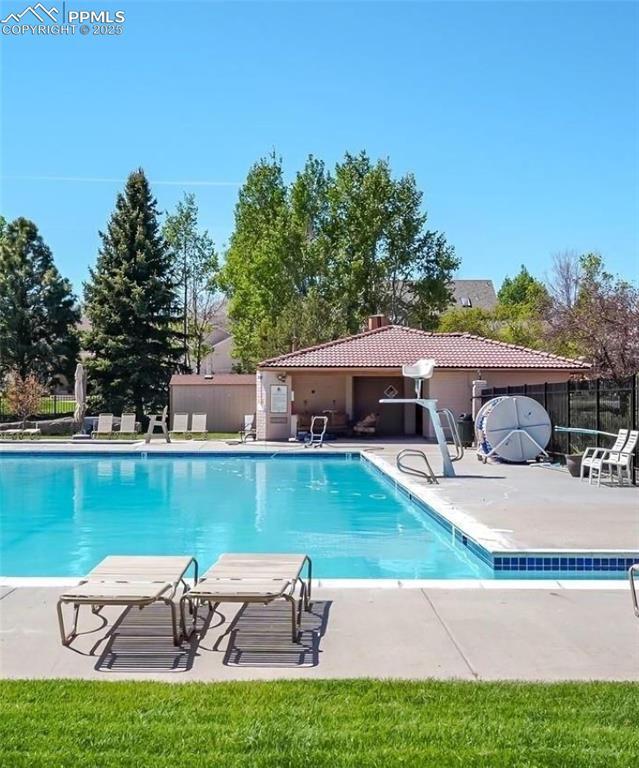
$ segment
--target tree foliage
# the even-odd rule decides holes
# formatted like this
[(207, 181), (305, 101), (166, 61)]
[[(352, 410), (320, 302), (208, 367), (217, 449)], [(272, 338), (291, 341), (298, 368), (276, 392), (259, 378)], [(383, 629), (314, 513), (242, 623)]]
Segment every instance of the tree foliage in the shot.
[(203, 358), (214, 350), (209, 340), (214, 328), (215, 317), (223, 301), (217, 293), (217, 280), (219, 269), (218, 255), (208, 231), (200, 231), (198, 223), (199, 213), (194, 194), (185, 194), (183, 200), (178, 203), (175, 212), (167, 217), (163, 229), (163, 234), (167, 242), (178, 273), (178, 287), (182, 303), (182, 329), (185, 369), (199, 374)]
[(0, 225), (0, 373), (15, 370), (23, 379), (31, 372), (49, 385), (61, 374), (71, 380), (79, 348), (76, 326), (79, 318), (79, 310), (69, 282), (62, 277), (55, 266), (51, 250), (44, 242), (33, 222), (21, 217), (10, 223), (1, 218)]
[(38, 412), (41, 398), (45, 395), (46, 391), (36, 375), (32, 373), (21, 375), (16, 369), (8, 373), (6, 377), (3, 396), (6, 401), (7, 411), (11, 414), (17, 415), (22, 422), (23, 429), (28, 417)]
[(547, 315), (548, 331), (547, 336), (555, 351), (563, 354), (580, 355), (593, 365), (593, 373), (618, 380), (639, 372), (639, 288), (627, 281), (615, 276), (606, 270), (601, 256), (595, 252), (581, 255), (565, 253), (554, 260), (554, 267), (549, 284), (553, 301), (549, 303)]
[(441, 315), (438, 328), (441, 331), (456, 331), (467, 332), (484, 337), (533, 348), (543, 347), (545, 341), (543, 323), (543, 315), (548, 302), (548, 293), (543, 283), (532, 276), (523, 265), (519, 273), (512, 278), (506, 276), (498, 293), (498, 303), (494, 309), (474, 308), (451, 308)]
[(166, 403), (170, 376), (176, 370), (182, 352), (176, 329), (180, 316), (177, 309), (176, 280), (169, 248), (160, 231), (157, 207), (144, 172), (140, 168), (129, 176), (123, 193), (117, 195), (115, 210), (110, 219), (105, 233), (101, 233), (102, 243), (95, 268), (91, 270), (89, 282), (85, 286), (86, 312), (92, 327), (86, 334), (85, 346), (92, 356), (87, 360), (90, 408), (120, 413), (125, 410), (134, 410), (139, 421), (151, 409), (162, 407)]
[(311, 157), (289, 185), (285, 184), (281, 162), (275, 155), (261, 160), (251, 168), (236, 205), (235, 225), (222, 274), (222, 285), (230, 297), (229, 311), (235, 343), (235, 352), (244, 370), (252, 370), (259, 359), (361, 330), (368, 314), (386, 313), (392, 321), (412, 324), (425, 328), (433, 327), (437, 315), (450, 301), (450, 279), (459, 262), (442, 234), (426, 230), (426, 215), (422, 209), (422, 197), (411, 174), (395, 180), (388, 161), (372, 162), (365, 152), (347, 156), (330, 173), (321, 160)]

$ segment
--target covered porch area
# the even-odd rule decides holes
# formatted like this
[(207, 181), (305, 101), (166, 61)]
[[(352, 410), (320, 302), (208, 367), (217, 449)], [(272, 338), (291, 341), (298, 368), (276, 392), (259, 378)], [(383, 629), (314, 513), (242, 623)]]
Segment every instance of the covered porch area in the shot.
[[(392, 406), (379, 404), (379, 400), (390, 397), (407, 398), (414, 397), (413, 382), (402, 377), (400, 368), (370, 369), (295, 371), (263, 371), (258, 374), (258, 437), (265, 439), (287, 439), (307, 430), (313, 416), (328, 416), (328, 432), (336, 436), (351, 436), (353, 426), (372, 413), (378, 414), (374, 435), (381, 437), (399, 437), (425, 434), (421, 410), (410, 404)], [(288, 406), (284, 413), (284, 398)]]

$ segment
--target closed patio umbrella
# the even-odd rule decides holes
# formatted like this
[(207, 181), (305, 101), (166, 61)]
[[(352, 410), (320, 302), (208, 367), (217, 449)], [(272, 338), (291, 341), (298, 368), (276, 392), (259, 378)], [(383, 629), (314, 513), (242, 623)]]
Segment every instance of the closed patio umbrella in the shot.
[(82, 364), (78, 363), (76, 367), (75, 376), (74, 394), (75, 400), (74, 420), (80, 430), (81, 429), (86, 409), (86, 373)]

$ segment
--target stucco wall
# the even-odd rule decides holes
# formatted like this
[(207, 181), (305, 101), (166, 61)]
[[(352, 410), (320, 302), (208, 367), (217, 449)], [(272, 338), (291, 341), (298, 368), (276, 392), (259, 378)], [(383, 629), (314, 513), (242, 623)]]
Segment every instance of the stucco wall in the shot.
[[(429, 384), (429, 397), (439, 400), (438, 405), (452, 410), (456, 418), (462, 413), (470, 413), (472, 409), (472, 381), (478, 377), (477, 372), (460, 370), (436, 370)], [(546, 370), (496, 370), (490, 371), (482, 370), (481, 375), (489, 387), (506, 386), (515, 386), (527, 384), (535, 384), (547, 382), (562, 382), (568, 380), (570, 373), (566, 371)]]
[(293, 408), (296, 414), (306, 413), (313, 415), (321, 415), (323, 410), (332, 410), (346, 412), (347, 408), (347, 376), (339, 374), (293, 374), (292, 383), (295, 398)]
[(233, 337), (229, 337), (218, 342), (214, 346), (213, 352), (208, 355), (202, 360), (201, 369), (201, 373), (205, 374), (222, 373), (232, 373), (235, 361), (231, 354), (233, 346)]
[[(274, 371), (258, 371), (256, 378), (256, 426), (258, 439), (279, 440), (285, 440), (289, 438), (291, 433), (291, 422), (290, 418), (291, 404), (291, 376), (286, 376), (282, 381)], [(270, 409), (271, 405), (271, 386), (278, 386), (285, 384), (288, 388), (288, 413), (272, 413)]]
[(207, 413), (207, 427), (209, 431), (226, 432), (234, 432), (239, 430), (243, 422), (244, 415), (255, 413), (255, 400), (256, 396), (255, 387), (249, 384), (235, 385), (211, 385), (194, 386), (180, 385), (171, 386), (171, 412), (203, 413)]

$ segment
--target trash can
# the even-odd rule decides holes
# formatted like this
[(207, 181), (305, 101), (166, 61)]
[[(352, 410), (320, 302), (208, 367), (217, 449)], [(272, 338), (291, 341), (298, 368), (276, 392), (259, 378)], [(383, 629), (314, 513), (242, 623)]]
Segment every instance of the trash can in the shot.
[(474, 426), (472, 416), (471, 414), (462, 413), (458, 419), (457, 423), (458, 427), (458, 430), (461, 442), (464, 447), (468, 447), (472, 446), (474, 439)]

